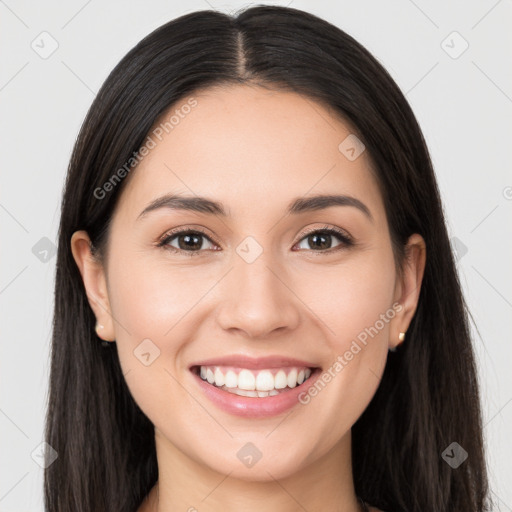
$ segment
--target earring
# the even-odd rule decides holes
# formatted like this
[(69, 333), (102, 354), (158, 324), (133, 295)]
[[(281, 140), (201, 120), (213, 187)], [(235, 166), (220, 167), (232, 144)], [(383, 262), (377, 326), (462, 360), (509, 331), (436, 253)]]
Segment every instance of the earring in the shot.
[(110, 342), (106, 340), (101, 339), (101, 338), (99, 335), (99, 331), (105, 328), (104, 327), (104, 326), (98, 323), (97, 322), (95, 328), (96, 334), (100, 339), (102, 347), (108, 347), (110, 346)]
[(100, 339), (102, 347), (111, 347), (115, 342), (115, 340), (103, 340), (99, 335), (99, 331), (105, 328), (104, 327), (104, 326), (98, 323), (97, 322), (95, 328), (96, 334)]
[(399, 343), (394, 348), (390, 348), (389, 351), (394, 352), (396, 352), (398, 346), (402, 344), (405, 339), (405, 332), (400, 332), (398, 337), (399, 339)]

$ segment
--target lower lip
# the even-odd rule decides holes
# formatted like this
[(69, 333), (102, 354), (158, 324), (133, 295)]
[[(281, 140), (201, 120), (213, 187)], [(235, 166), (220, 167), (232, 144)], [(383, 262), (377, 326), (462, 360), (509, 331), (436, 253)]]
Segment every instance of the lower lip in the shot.
[(192, 373), (200, 387), (208, 398), (217, 406), (224, 411), (237, 416), (256, 418), (272, 417), (284, 412), (296, 405), (300, 404), (298, 397), (302, 392), (307, 390), (311, 386), (321, 373), (321, 369), (317, 368), (312, 373), (309, 378), (300, 385), (286, 391), (281, 392), (277, 395), (265, 397), (244, 397), (223, 390), (203, 380), (200, 376), (193, 372)]

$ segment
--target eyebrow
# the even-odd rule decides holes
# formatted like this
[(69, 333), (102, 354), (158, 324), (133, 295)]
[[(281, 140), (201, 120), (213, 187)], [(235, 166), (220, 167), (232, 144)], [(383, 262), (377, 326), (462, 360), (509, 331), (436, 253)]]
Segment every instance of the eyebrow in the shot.
[[(167, 194), (154, 200), (145, 207), (143, 211), (139, 214), (138, 219), (155, 210), (165, 208), (176, 210), (183, 210), (222, 216), (226, 218), (229, 214), (221, 203), (212, 200), (205, 197), (193, 196), (186, 196), (174, 194)], [(333, 206), (346, 206), (355, 207), (365, 214), (368, 219), (373, 222), (373, 217), (368, 207), (361, 201), (355, 197), (344, 195), (314, 195), (316, 196), (300, 197), (295, 199), (290, 202), (285, 213), (294, 215), (312, 211), (326, 209)]]

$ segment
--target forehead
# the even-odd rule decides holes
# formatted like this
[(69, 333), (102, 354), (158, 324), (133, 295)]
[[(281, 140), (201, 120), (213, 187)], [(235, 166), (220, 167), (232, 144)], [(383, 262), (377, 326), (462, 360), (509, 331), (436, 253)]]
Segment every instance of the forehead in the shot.
[(164, 194), (172, 193), (210, 197), (226, 205), (231, 214), (261, 214), (262, 208), (271, 213), (279, 213), (288, 205), (291, 198), (322, 193), (329, 194), (338, 193), (356, 196), (368, 205), (377, 219), (384, 212), (377, 184), (370, 170), (371, 161), (365, 150), (354, 160), (348, 158), (339, 145), (354, 136), (351, 126), (313, 99), (293, 92), (270, 90), (258, 86), (236, 85), (209, 88), (194, 93), (175, 104), (157, 121), (148, 135), (152, 140), (150, 151), (132, 172), (122, 194), (118, 209), (135, 219), (146, 204)]

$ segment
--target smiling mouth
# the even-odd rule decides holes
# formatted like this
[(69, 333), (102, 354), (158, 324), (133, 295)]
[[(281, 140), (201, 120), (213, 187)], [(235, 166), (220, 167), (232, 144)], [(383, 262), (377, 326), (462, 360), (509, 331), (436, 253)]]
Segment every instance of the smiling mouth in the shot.
[(246, 397), (261, 398), (275, 396), (288, 391), (308, 381), (312, 375), (320, 371), (320, 368), (311, 367), (289, 367), (255, 370), (226, 366), (192, 366), (191, 371), (207, 383), (226, 392)]

